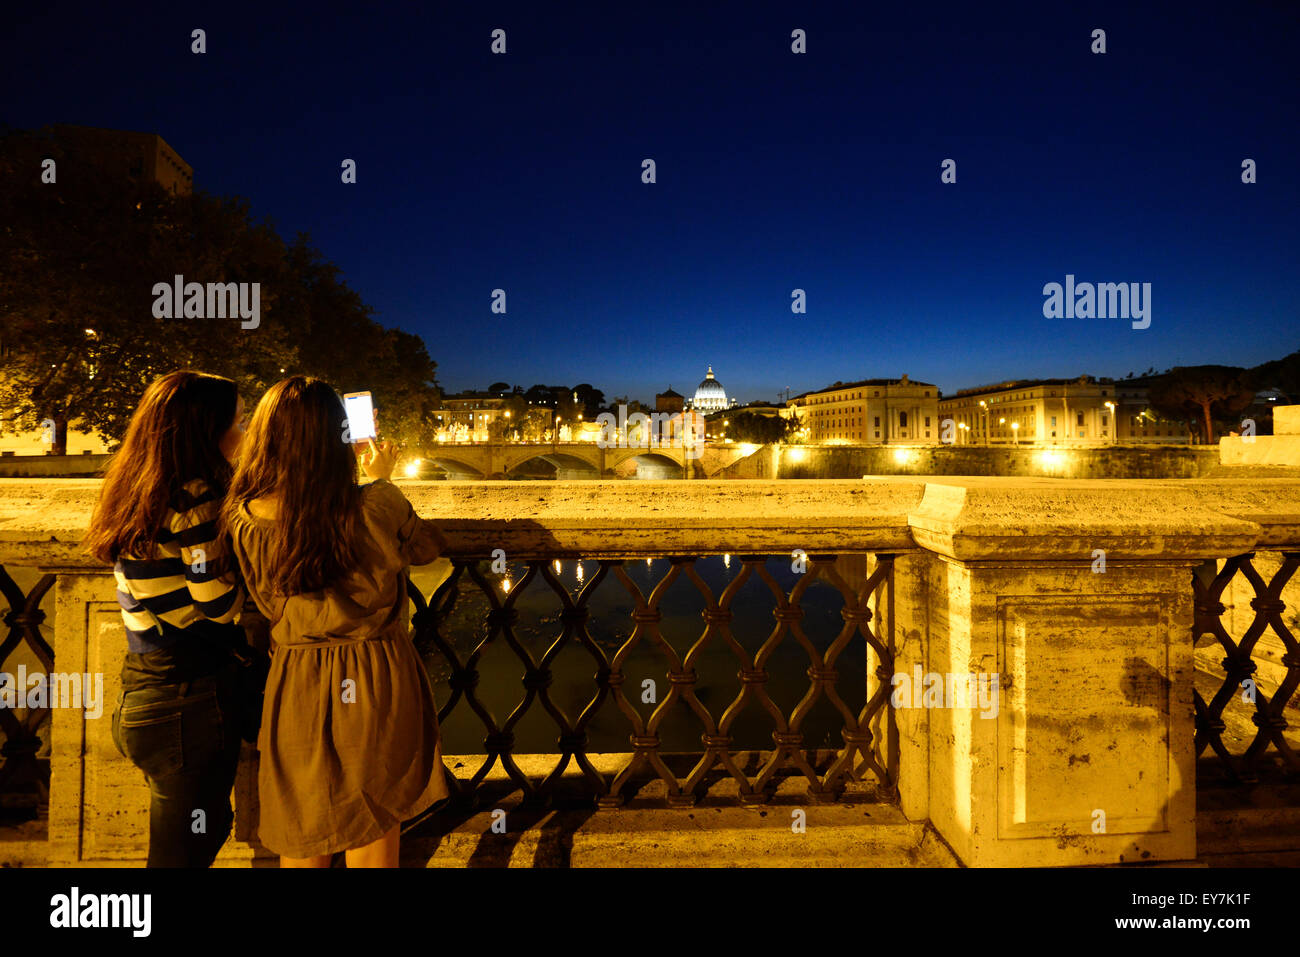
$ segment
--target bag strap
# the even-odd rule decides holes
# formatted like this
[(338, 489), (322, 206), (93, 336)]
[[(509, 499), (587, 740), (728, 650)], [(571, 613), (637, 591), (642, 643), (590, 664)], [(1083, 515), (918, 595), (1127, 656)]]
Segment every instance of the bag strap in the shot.
[(137, 599), (138, 604), (142, 607), (152, 620), (161, 640), (166, 637), (165, 632), (163, 628), (163, 624), (159, 618), (147, 605), (143, 599)]
[[(256, 659), (256, 651), (246, 640), (242, 643), (233, 640), (216, 642), (219, 646), (228, 651), (242, 664), (247, 665), (255, 663)], [(162, 620), (140, 599), (136, 600), (153, 621), (160, 639), (165, 638)], [(189, 629), (179, 629), (185, 632)], [(207, 640), (200, 637), (199, 640)]]

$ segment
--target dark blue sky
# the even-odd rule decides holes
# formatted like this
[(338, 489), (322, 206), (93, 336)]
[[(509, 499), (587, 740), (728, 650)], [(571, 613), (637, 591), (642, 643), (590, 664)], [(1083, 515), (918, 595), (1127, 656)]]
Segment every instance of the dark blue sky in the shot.
[[(688, 395), (710, 362), (728, 391), (746, 401), (852, 379), (907, 374), (949, 390), (1014, 377), (1109, 375), (1211, 361), (1251, 366), (1300, 347), (1300, 12), (1282, 0), (1245, 0), (1229, 4), (902, 5), (773, 3), (623, 4), (317, 4), (285, 13), (271, 5), (132, 4), (129, 20), (102, 5), (27, 4), (6, 13), (0, 119), (20, 128), (58, 122), (159, 132), (193, 167), (200, 188), (244, 196), (287, 237), (306, 230), (385, 323), (423, 334), (446, 389), (482, 388), (494, 380), (593, 385), (647, 400), (669, 384)], [(1042, 286), (1070, 273), (1080, 281), (1152, 283), (1152, 326), (1136, 331), (1123, 319), (1044, 319)], [(358, 161), (358, 185), (339, 183), (342, 159)], [(790, 313), (791, 289), (807, 290), (808, 315)], [(507, 29), (508, 54), (492, 56), (489, 33)], [(507, 290), (508, 315), (490, 313), (490, 291)], [(208, 53), (189, 53), (192, 28), (207, 30)], [(790, 53), (790, 31), (806, 29), (809, 53)], [(940, 161), (957, 160), (957, 184), (940, 184)], [(1240, 162), (1257, 160), (1259, 183), (1241, 184)], [(1107, 30), (1107, 54), (1088, 52), (1095, 27)], [(656, 159), (658, 183), (640, 183), (643, 158)]]

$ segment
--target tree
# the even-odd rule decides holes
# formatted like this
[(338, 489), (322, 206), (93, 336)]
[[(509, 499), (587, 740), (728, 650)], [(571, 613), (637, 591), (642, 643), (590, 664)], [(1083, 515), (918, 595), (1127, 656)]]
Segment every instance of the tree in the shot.
[[(269, 280), (261, 304), (264, 313), (274, 309), (281, 247), (272, 230), (248, 222), (246, 205), (203, 195), (173, 197), (154, 183), (126, 184), (94, 168), (78, 152), (65, 151), (55, 135), (10, 132), (0, 142), (0, 298), (6, 352), (0, 391), (6, 429), (25, 429), (53, 423), (55, 453), (64, 451), (67, 424), (75, 420), (111, 439), (121, 435), (144, 387), (161, 373), (187, 366), (232, 376), (244, 387), (265, 387), (265, 378), (290, 358), (293, 349), (285, 332), (269, 325), (256, 331), (242, 329), (238, 320), (167, 319), (155, 317), (153, 286), (180, 273), (190, 282)], [(42, 184), (37, 176), (44, 156), (56, 160), (56, 182)]]
[[(143, 390), (156, 377), (177, 368), (195, 368), (233, 378), (250, 402), (283, 375), (297, 373), (322, 377), (341, 392), (372, 390), (386, 433), (401, 441), (425, 442), (428, 411), (437, 405), (436, 367), (419, 337), (375, 323), (371, 310), (302, 234), (287, 246), (268, 223), (253, 223), (246, 201), (203, 193), (173, 196), (152, 183), (136, 185), (86, 165), (82, 153), (65, 149), (54, 134), (15, 131), (0, 136), (0, 313), (3, 317), (0, 380), (0, 404), (6, 429), (29, 429), (53, 422), (56, 453), (64, 450), (67, 423), (79, 422), (110, 440), (121, 438)], [(154, 286), (177, 275), (187, 282), (256, 282), (260, 291), (260, 322), (247, 330), (236, 318), (160, 318), (154, 315)], [(56, 183), (40, 183), (38, 174), (44, 157), (56, 160)]]
[(496, 394), (506, 393), (511, 391), (511, 386), (509, 383), (502, 381), (497, 381), (488, 386), (487, 391)]
[(543, 408), (527, 407), (519, 430), (522, 438), (526, 441), (533, 442), (539, 442), (543, 440), (545, 433), (552, 428), (553, 418), (550, 410)]
[(603, 391), (595, 388), (588, 383), (583, 383), (573, 387), (572, 391), (577, 397), (577, 401), (581, 404), (584, 417), (593, 422), (605, 405), (605, 397)]
[[(492, 421), (489, 431), (490, 438), (494, 441), (500, 441), (518, 436), (527, 438), (530, 408), (521, 393), (507, 395), (502, 406), (502, 414)], [(549, 412), (545, 416), (549, 421)]]
[(534, 384), (524, 394), (525, 400), (535, 406), (543, 406), (554, 408), (556, 402), (557, 388), (540, 384)]
[[(778, 442), (785, 438), (790, 430), (790, 421), (774, 414), (764, 414), (745, 411), (728, 414), (725, 420), (730, 423), (722, 429), (733, 441), (747, 443), (766, 444)], [(720, 418), (715, 426), (719, 428), (724, 420)]]
[(1168, 418), (1184, 418), (1197, 415), (1201, 424), (1201, 439), (1208, 444), (1214, 441), (1214, 416), (1231, 417), (1242, 411), (1254, 400), (1254, 389), (1250, 387), (1247, 371), (1236, 367), (1208, 365), (1188, 367), (1176, 367), (1150, 385), (1147, 399), (1153, 408)]
[(638, 400), (630, 399), (626, 396), (618, 396), (613, 399), (610, 404), (605, 410), (617, 416), (619, 412), (619, 405), (626, 406), (628, 415), (638, 412), (649, 414), (655, 410), (651, 407), (646, 405)]
[(561, 421), (570, 425), (575, 425), (580, 415), (585, 417), (584, 407), (580, 402), (573, 400), (573, 392), (566, 390), (559, 396), (555, 406), (556, 418)]
[(786, 433), (783, 440), (792, 443), (802, 441), (800, 434), (805, 425), (805, 420), (799, 416), (797, 407), (786, 420)]
[(1292, 397), (1300, 396), (1300, 351), (1296, 351), (1282, 358), (1264, 363), (1249, 370), (1248, 380), (1257, 391), (1269, 388), (1279, 389)]

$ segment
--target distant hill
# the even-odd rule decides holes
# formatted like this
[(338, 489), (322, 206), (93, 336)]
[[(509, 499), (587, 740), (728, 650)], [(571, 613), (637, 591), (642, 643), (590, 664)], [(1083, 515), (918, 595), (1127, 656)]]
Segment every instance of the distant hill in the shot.
[(1251, 384), (1258, 390), (1273, 388), (1279, 389), (1290, 397), (1292, 402), (1300, 401), (1300, 349), (1280, 359), (1273, 360), (1254, 367), (1249, 370)]

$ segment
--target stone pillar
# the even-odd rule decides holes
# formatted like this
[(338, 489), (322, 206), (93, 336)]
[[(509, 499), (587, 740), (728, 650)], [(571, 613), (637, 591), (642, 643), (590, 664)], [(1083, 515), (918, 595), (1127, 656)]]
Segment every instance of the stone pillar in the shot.
[[(107, 568), (61, 567), (42, 569), (58, 574), (55, 586), (55, 669), (61, 673), (91, 674), (93, 681), (102, 675), (103, 700), (101, 714), (93, 719), (81, 709), (53, 708), (51, 726), (51, 786), (49, 820), (49, 864), (75, 866), (140, 864), (147, 858), (149, 790), (144, 774), (118, 752), (112, 738), (111, 722), (121, 688), (120, 675), (127, 644), (111, 571)], [(235, 837), (227, 841), (215, 864), (248, 863), (252, 858), (272, 855), (245, 842), (255, 838), (255, 822), (249, 815), (256, 806), (256, 749), (245, 743), (233, 797), (236, 812)]]
[(1196, 490), (1154, 483), (960, 479), (931, 481), (909, 520), (917, 544), (931, 552), (925, 577), (929, 614), (928, 671), (942, 675), (997, 676), (997, 694), (988, 704), (935, 694), (925, 702), (929, 725), (929, 812), (933, 823), (963, 861), (970, 866), (1070, 865), (1192, 859), (1196, 856), (1192, 684), (1192, 569), (1204, 557), (1238, 554), (1254, 546), (1260, 526), (1212, 512), (1198, 503)]
[(55, 588), (55, 669), (64, 673), (88, 673), (102, 680), (104, 703), (100, 717), (93, 719), (78, 710), (57, 708), (51, 714), (51, 791), (49, 821), (49, 852), (51, 865), (80, 865), (88, 861), (116, 862), (144, 858), (148, 837), (147, 819), (148, 791), (139, 772), (117, 752), (111, 737), (111, 722), (120, 689), (120, 673), (123, 657), (124, 635), (111, 572), (62, 568), (45, 570), (58, 573)]
[[(907, 551), (896, 554), (894, 560), (894, 608), (895, 674), (913, 676), (918, 667), (923, 675), (931, 670), (928, 655), (930, 649), (928, 598), (930, 556), (923, 552)], [(905, 816), (912, 821), (924, 821), (930, 817), (929, 798), (929, 749), (930, 731), (929, 712), (923, 708), (897, 708), (894, 713), (899, 736), (899, 804)]]

